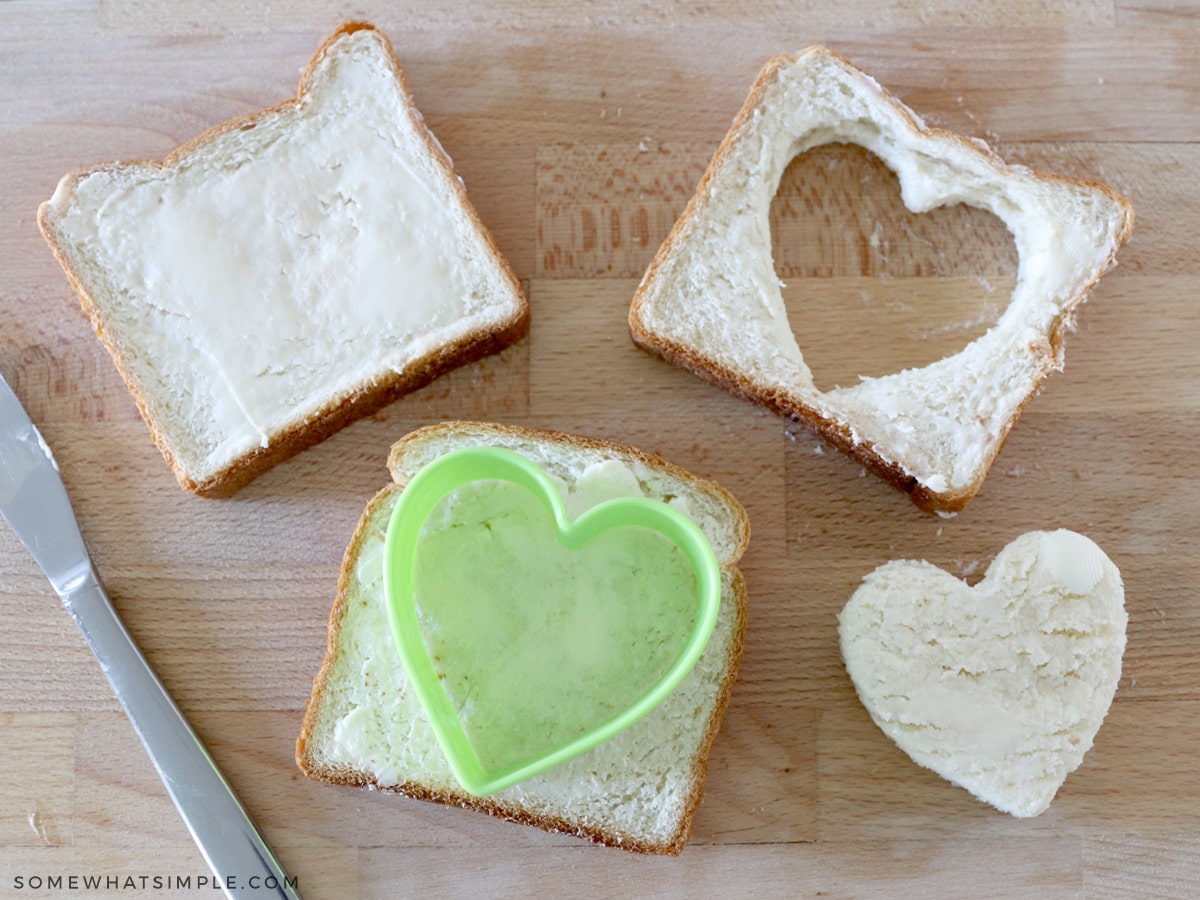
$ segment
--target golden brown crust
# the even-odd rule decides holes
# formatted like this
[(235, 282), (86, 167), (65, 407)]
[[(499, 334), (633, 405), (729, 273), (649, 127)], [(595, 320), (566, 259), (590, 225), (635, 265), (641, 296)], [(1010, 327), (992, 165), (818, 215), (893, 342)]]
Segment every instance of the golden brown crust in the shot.
[[(814, 45), (796, 54), (776, 54), (765, 63), (687, 205), (649, 265), (630, 304), (629, 323), (631, 338), (636, 345), (733, 393), (787, 417), (801, 421), (830, 444), (866, 466), (886, 482), (908, 493), (915, 504), (926, 511), (949, 513), (961, 511), (979, 490), (987, 473), (1023, 409), (1058, 364), (1064, 333), (1075, 310), (1106, 270), (1116, 264), (1116, 253), (1131, 235), (1134, 216), (1130, 201), (1103, 183), (1008, 165), (985, 145), (948, 130), (923, 125), (901, 101), (845, 57), (826, 48)], [(919, 135), (956, 144), (1003, 172), (1021, 171), (1041, 180), (1085, 188), (1105, 194), (1124, 210), (1122, 225), (1105, 265), (1066, 303), (1062, 314), (1051, 326), (1048, 340), (1040, 355), (1041, 364), (1035, 384), (1018, 409), (1002, 427), (1000, 438), (976, 479), (967, 487), (945, 492), (933, 492), (896, 463), (883, 457), (869, 441), (855, 440), (848, 428), (829, 418), (797, 396), (759, 383), (704, 353), (652, 333), (642, 322), (642, 308), (648, 287), (672, 253), (689, 221), (696, 215), (716, 175), (732, 151), (737, 137), (762, 104), (768, 87), (780, 71), (810, 53), (818, 53), (863, 76), (882, 100), (900, 114), (909, 129)]]
[(339, 39), (359, 31), (371, 31), (384, 48), (410, 116), (432, 159), (441, 169), (487, 249), (519, 299), (519, 308), (507, 320), (434, 350), (409, 365), (402, 373), (390, 372), (363, 391), (332, 400), (307, 421), (271, 438), (270, 446), (247, 453), (216, 474), (198, 483), (186, 473), (151, 415), (147, 403), (118, 342), (105, 325), (103, 313), (59, 241), (54, 226), (54, 210), (49, 200), (40, 205), (37, 218), (40, 230), (75, 291), (96, 332), (131, 394), (156, 443), (182, 487), (202, 497), (227, 498), (276, 464), (321, 441), (352, 422), (417, 389), (450, 370), (493, 354), (526, 335), (529, 324), (529, 304), (520, 283), (475, 209), (443, 148), (425, 125), (416, 106), (391, 43), (387, 36), (367, 22), (351, 21), (341, 24), (320, 46), (302, 72), (296, 97), (220, 124), (181, 144), (160, 161), (144, 160), (105, 163), (75, 169), (62, 178), (58, 191), (73, 191), (83, 179), (96, 173), (142, 167), (166, 170), (223, 135), (254, 127), (264, 120), (299, 106), (311, 88), (311, 83), (322, 60)]
[(523, 337), (528, 329), (528, 311), (516, 321), (511, 321), (501, 330), (482, 332), (471, 335), (454, 344), (437, 348), (412, 364), (401, 373), (390, 372), (365, 391), (329, 403), (303, 428), (292, 430), (266, 448), (257, 449), (217, 476), (198, 485), (188, 480), (184, 486), (201, 496), (213, 498), (227, 497), (276, 464), (325, 439), (352, 422), (370, 415), (389, 403), (427, 384), (448, 371), (498, 352)]
[(748, 603), (745, 581), (736, 566), (749, 536), (749, 523), (739, 502), (722, 488), (660, 458), (633, 447), (609, 441), (525, 427), (467, 422), (448, 422), (422, 428), (397, 441), (389, 455), (389, 466), (395, 478), (403, 449), (435, 432), (467, 428), (498, 434), (506, 433), (522, 437), (617, 453), (684, 480), (717, 491), (738, 515), (739, 542), (735, 553), (722, 568), (730, 574), (736, 614), (735, 628), (725, 678), (719, 687), (717, 700), (694, 758), (690, 789), (674, 835), (662, 844), (634, 841), (619, 833), (588, 822), (531, 813), (517, 804), (490, 797), (478, 797), (459, 791), (443, 791), (410, 782), (382, 787), (370, 773), (324, 765), (311, 753), (311, 740), (318, 721), (320, 705), (337, 655), (339, 633), (353, 571), (353, 565), (376, 510), (404, 487), (397, 482), (381, 490), (367, 505), (351, 539), (341, 569), (337, 596), (330, 615), (326, 654), (314, 680), (296, 748), (296, 763), (308, 778), (333, 784), (389, 791), (417, 799), (457, 806), (555, 833), (568, 834), (613, 847), (646, 854), (677, 855), (690, 838), (694, 816), (702, 799), (709, 755), (731, 695), (743, 647)]

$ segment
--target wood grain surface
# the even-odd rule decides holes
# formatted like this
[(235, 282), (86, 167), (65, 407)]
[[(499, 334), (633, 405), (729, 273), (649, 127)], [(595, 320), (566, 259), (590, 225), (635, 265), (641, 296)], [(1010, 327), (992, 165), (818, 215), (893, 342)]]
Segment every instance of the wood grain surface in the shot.
[[(1200, 303), (1200, 7), (1170, 0), (753, 2), (740, 4), (315, 2), (12, 0), (0, 4), (0, 366), (55, 450), (95, 560), (132, 632), (307, 897), (482, 896), (1194, 896), (1200, 876), (1200, 453)], [(677, 859), (646, 859), (441, 806), (307, 782), (292, 761), (301, 712), (323, 651), (341, 556), (365, 501), (385, 482), (389, 444), (421, 424), (463, 416), (563, 429), (634, 443), (725, 485), (747, 506), (754, 534), (743, 564), (751, 605), (742, 671), (714, 751), (692, 842)], [(806, 432), (635, 349), (625, 319), (636, 281), (685, 204), (763, 61), (823, 41), (872, 73), (931, 123), (987, 140), (1006, 160), (1105, 181), (1132, 198), (1138, 222), (1117, 268), (1097, 287), (1066, 342), (1066, 367), (1030, 405), (976, 499), (956, 519), (933, 518)], [(179, 490), (35, 226), (36, 210), (68, 168), (112, 158), (156, 158), (210, 126), (293, 95), (301, 66), (342, 18), (369, 17), (390, 35), (424, 116), (454, 159), (475, 204), (530, 293), (531, 334), (499, 356), (457, 371), (271, 471), (229, 501), (202, 501)], [(1122, 568), (1131, 622), (1118, 696), (1092, 750), (1042, 817), (1016, 821), (911, 763), (870, 721), (840, 663), (835, 616), (866, 572), (894, 557), (924, 558), (974, 582), (1005, 543), (1027, 530), (1061, 526), (1090, 534)], [(66, 896), (69, 890), (32, 889), (34, 877), (200, 875), (207, 870), (74, 626), (13, 534), (0, 532), (0, 896)], [(832, 146), (794, 161), (773, 204), (774, 251), (793, 327), (822, 387), (933, 360), (983, 332), (1004, 307), (1017, 267), (1012, 240), (995, 217), (960, 207), (914, 217), (901, 206), (894, 177), (868, 153)]]

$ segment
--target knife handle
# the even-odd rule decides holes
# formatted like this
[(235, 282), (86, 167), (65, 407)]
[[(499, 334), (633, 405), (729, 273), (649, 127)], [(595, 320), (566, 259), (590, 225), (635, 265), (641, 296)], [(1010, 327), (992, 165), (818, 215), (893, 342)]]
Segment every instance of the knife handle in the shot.
[(118, 615), (93, 568), (88, 575), (62, 594), (63, 601), (91, 647), (167, 790), (225, 895), (231, 898), (283, 898), (298, 900), (298, 893), (201, 742), (150, 667)]

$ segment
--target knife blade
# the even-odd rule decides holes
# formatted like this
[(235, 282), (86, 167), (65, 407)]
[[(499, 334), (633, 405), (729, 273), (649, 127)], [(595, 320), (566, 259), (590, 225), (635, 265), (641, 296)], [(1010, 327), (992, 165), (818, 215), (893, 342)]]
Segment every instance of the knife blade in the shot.
[(208, 752), (152, 670), (113, 607), (90, 558), (52, 452), (6, 381), (0, 376), (0, 512), (33, 556), (90, 645), (166, 788), (222, 890), (229, 898), (262, 897), (299, 898), (294, 879), (289, 879)]

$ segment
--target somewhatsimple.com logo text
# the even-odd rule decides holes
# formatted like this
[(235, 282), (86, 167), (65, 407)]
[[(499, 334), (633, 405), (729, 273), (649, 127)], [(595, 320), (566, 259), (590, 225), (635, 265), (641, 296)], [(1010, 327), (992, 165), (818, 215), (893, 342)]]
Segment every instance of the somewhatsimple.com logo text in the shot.
[(298, 890), (298, 877), (290, 876), (281, 879), (271, 875), (240, 878), (234, 874), (220, 877), (211, 874), (189, 875), (163, 874), (119, 874), (75, 874), (49, 874), (17, 875), (12, 878), (12, 888), (16, 891), (56, 891), (71, 892), (80, 891), (117, 893), (127, 891), (211, 891), (216, 892), (246, 890), (279, 890), (286, 887)]

